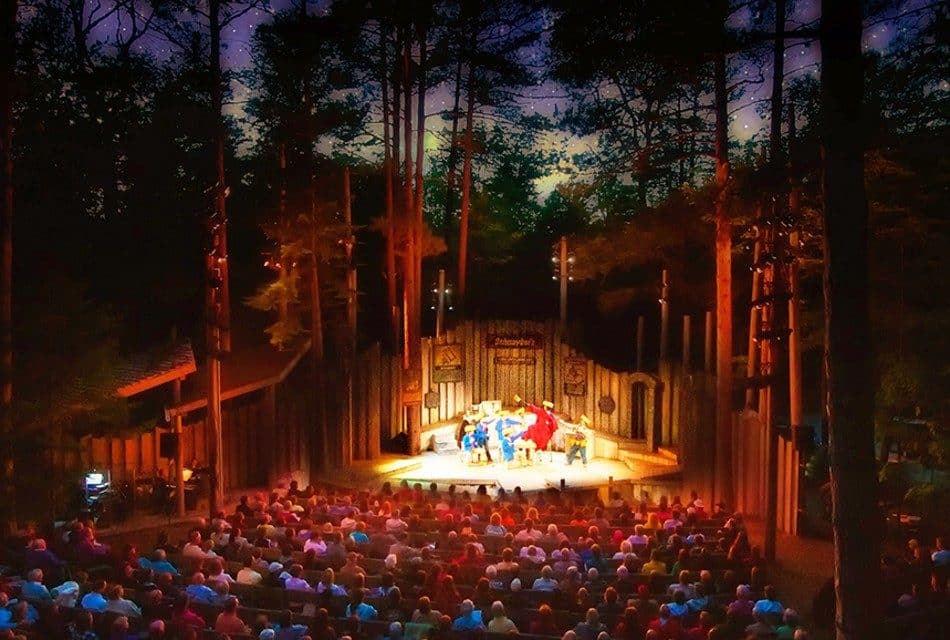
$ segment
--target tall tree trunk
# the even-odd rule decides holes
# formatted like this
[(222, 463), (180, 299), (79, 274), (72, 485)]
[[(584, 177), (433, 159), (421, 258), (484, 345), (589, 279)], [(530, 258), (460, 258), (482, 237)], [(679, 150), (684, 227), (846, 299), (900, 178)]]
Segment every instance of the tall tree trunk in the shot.
[(213, 271), (216, 267), (220, 282), (215, 292), (212, 310), (214, 315), (210, 332), (208, 419), (212, 432), (211, 452), (212, 490), (209, 502), (211, 515), (216, 515), (220, 508), (224, 506), (223, 447), (221, 404), (221, 355), (230, 351), (229, 310), (229, 291), (227, 261), (227, 231), (225, 165), (225, 128), (222, 111), (223, 105), (223, 81), (220, 55), (221, 45), (220, 0), (209, 0), (211, 107), (213, 118), (213, 140), (215, 181), (214, 192), (214, 212), (219, 218), (220, 228), (218, 232), (216, 249), (211, 257)]
[[(320, 259), (319, 225), (316, 187), (315, 160), (313, 147), (311, 69), (308, 60), (302, 75), (303, 144), (305, 149), (304, 160), (306, 171), (306, 182), (307, 208), (310, 230), (310, 258), (308, 262), (309, 278), (309, 296), (311, 304), (311, 370), (314, 393), (318, 439), (316, 458), (323, 472), (339, 462), (342, 443), (338, 437), (331, 437), (330, 422), (327, 405), (327, 381), (324, 369), (325, 347), (319, 266)], [(308, 14), (306, 0), (301, 0), (299, 16), (302, 28), (306, 29)]]
[(444, 223), (446, 231), (451, 228), (451, 221), (454, 211), (454, 203), (458, 153), (458, 129), (460, 117), (460, 106), (462, 75), (462, 61), (460, 56), (456, 66), (455, 81), (455, 86), (452, 115), (452, 123), (449, 154), (447, 168), (446, 184), (445, 217)]
[[(787, 306), (783, 297), (786, 290), (785, 235), (778, 232), (785, 216), (785, 189), (787, 180), (782, 139), (782, 118), (784, 73), (786, 6), (785, 0), (775, 0), (775, 36), (773, 42), (773, 69), (770, 118), (769, 187), (771, 201), (765, 204), (773, 221), (771, 228), (772, 251), (777, 257), (770, 267), (771, 273), (771, 289), (775, 300), (769, 307), (770, 325), (773, 330), (780, 331), (787, 327)], [(783, 351), (787, 342), (769, 341), (770, 386), (767, 396), (766, 427), (767, 431), (766, 488), (767, 493), (764, 552), (767, 561), (774, 562), (776, 558), (778, 515), (778, 439), (775, 402), (785, 385), (786, 378), (782, 373)]]
[(425, 149), (424, 145), (426, 128), (425, 123), (426, 72), (427, 52), (427, 31), (424, 17), (418, 25), (417, 33), (420, 53), (417, 75), (418, 94), (417, 103), (416, 138), (415, 192), (414, 197), (415, 213), (413, 227), (414, 231), (415, 259), (414, 267), (416, 283), (415, 299), (416, 299), (414, 322), (418, 325), (417, 332), (421, 337), (422, 278), (423, 241), (424, 221), (424, 181), (423, 166)]
[(878, 549), (879, 533), (873, 436), (874, 378), (869, 309), (868, 247), (869, 235), (864, 176), (862, 20), (862, 3), (858, 0), (823, 0), (820, 34), (822, 72), (820, 96), (823, 158), (822, 175), (824, 222), (825, 373), (828, 385), (825, 410), (828, 423), (836, 599), (836, 640), (855, 640), (873, 637), (880, 612), (874, 587), (880, 582)]
[(473, 123), (475, 99), (474, 81), (475, 75), (474, 65), (470, 60), (469, 65), (467, 85), (466, 128), (463, 146), (463, 166), (461, 192), (459, 232), (458, 274), (459, 304), (464, 309), (467, 293), (467, 276), (469, 216), (471, 197), (473, 141)]
[(393, 148), (393, 160), (394, 166), (393, 171), (394, 179), (398, 181), (400, 173), (401, 145), (401, 107), (402, 85), (404, 81), (402, 77), (402, 29), (397, 26), (396, 31), (393, 62), (393, 91), (392, 102), (393, 136), (392, 140)]
[(383, 168), (385, 184), (386, 243), (385, 255), (388, 317), (390, 328), (391, 348), (395, 354), (399, 348), (399, 321), (397, 291), (397, 280), (395, 254), (396, 230), (394, 205), (392, 145), (390, 130), (389, 77), (387, 30), (381, 25), (380, 45), (381, 75), (384, 131), (384, 161)]
[(404, 226), (407, 238), (404, 262), (404, 317), (407, 324), (405, 330), (404, 363), (407, 370), (404, 379), (404, 404), (406, 411), (406, 423), (410, 455), (419, 454), (421, 443), (421, 316), (419, 310), (421, 305), (419, 275), (416, 266), (418, 261), (417, 256), (421, 249), (417, 242), (416, 217), (413, 188), (414, 171), (412, 149), (412, 51), (412, 24), (406, 24), (403, 57), (404, 170)]
[(3, 498), (4, 506), (0, 511), (1, 525), (11, 534), (17, 527), (16, 495), (14, 487), (15, 472), (12, 405), (13, 399), (13, 356), (12, 299), (14, 187), (13, 182), (13, 92), (15, 65), (15, 42), (17, 7), (17, 0), (0, 0), (0, 236), (0, 336), (0, 442), (0, 460), (2, 464)]
[(732, 321), (731, 224), (728, 205), (730, 166), (728, 154), (728, 106), (726, 57), (723, 51), (716, 55), (714, 66), (715, 117), (716, 121), (715, 146), (717, 195), (715, 202), (716, 307), (717, 360), (716, 383), (716, 476), (717, 500), (733, 505), (732, 432), (732, 392), (733, 382), (732, 359)]

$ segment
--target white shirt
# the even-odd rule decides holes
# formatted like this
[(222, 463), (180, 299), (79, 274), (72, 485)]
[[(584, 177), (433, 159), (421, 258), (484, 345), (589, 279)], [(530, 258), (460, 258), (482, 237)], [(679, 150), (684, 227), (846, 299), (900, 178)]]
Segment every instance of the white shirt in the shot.
[(237, 581), (239, 584), (254, 585), (260, 585), (263, 579), (261, 574), (251, 568), (245, 567), (240, 570), (237, 574)]
[(539, 591), (555, 591), (558, 587), (558, 581), (554, 578), (549, 578), (539, 577), (534, 582), (532, 586), (532, 590)]
[(183, 546), (182, 555), (186, 557), (199, 558), (206, 558), (210, 556), (203, 550), (199, 544), (188, 543)]
[(528, 551), (530, 547), (522, 547), (519, 554), (519, 557), (523, 558), (535, 563), (543, 563), (546, 558), (546, 553), (541, 547), (534, 547), (535, 551), (535, 555), (529, 555)]
[(541, 538), (543, 534), (540, 530), (534, 528), (530, 530), (525, 529), (520, 531), (514, 536), (514, 541), (525, 542), (537, 542)]

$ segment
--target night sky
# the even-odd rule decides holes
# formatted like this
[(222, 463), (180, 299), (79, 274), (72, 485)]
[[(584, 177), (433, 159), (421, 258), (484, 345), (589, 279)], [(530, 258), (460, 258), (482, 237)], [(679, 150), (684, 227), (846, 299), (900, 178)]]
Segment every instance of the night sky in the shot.
[[(269, 8), (251, 11), (232, 24), (224, 35), (223, 61), (229, 67), (239, 69), (247, 67), (251, 59), (250, 44), (255, 26), (270, 20), (271, 14), (298, 5), (292, 0), (271, 0)], [(757, 102), (769, 99), (772, 71), (766, 67), (762, 72), (762, 83), (749, 86), (739, 101), (731, 106), (733, 116), (732, 137), (743, 140), (765, 133), (768, 123), (759, 113)], [(569, 102), (565, 88), (552, 81), (547, 81), (523, 91), (522, 108), (528, 113), (536, 112), (552, 117), (556, 107), (563, 112)], [(786, 63), (786, 77), (791, 78), (803, 74), (817, 74), (820, 54), (817, 44), (805, 41), (789, 41)], [(544, 137), (543, 143), (571, 154), (596, 149), (595, 138), (580, 139), (558, 132), (551, 132)], [(794, 10), (787, 21), (790, 29), (816, 25), (820, 14), (820, 0), (800, 0), (794, 3)], [(887, 20), (866, 29), (865, 47), (884, 50), (896, 35), (898, 29), (896, 20)], [(453, 87), (446, 83), (428, 90), (427, 113), (431, 116), (452, 107)], [(171, 46), (156, 33), (140, 40), (139, 50), (149, 49), (160, 59), (169, 55)], [(233, 88), (233, 103), (227, 106), (228, 113), (241, 116), (243, 103), (248, 99), (248, 89), (235, 81)], [(546, 43), (542, 42), (523, 54), (533, 63), (543, 65), (547, 54)], [(541, 192), (546, 192), (567, 178), (566, 174), (555, 173), (542, 179), (538, 185)], [(897, 16), (922, 4), (925, 0), (907, 0), (895, 3), (889, 15)], [(115, 21), (106, 21), (100, 25), (95, 36), (107, 40), (118, 26)], [(317, 0), (309, 2), (311, 13), (328, 12), (333, 0)], [(438, 131), (447, 125), (440, 117), (428, 117), (427, 122), (430, 131)], [(437, 147), (441, 142), (434, 133), (427, 138), (427, 148)], [(734, 16), (737, 24), (749, 22), (750, 15), (746, 13)], [(748, 68), (740, 71), (745, 75), (755, 77), (759, 69)], [(100, 0), (87, 0), (91, 11)], [(253, 140), (253, 129), (247, 132)]]

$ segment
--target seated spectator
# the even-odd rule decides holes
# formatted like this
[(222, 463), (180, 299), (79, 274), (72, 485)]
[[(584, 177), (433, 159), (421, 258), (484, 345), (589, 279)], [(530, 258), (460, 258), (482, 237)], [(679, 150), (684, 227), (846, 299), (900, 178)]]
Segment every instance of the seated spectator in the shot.
[(190, 628), (195, 629), (202, 629), (206, 627), (206, 621), (191, 609), (191, 599), (186, 593), (179, 596), (176, 600), (173, 607), (170, 622), (174, 632), (180, 634), (184, 634), (185, 630)]
[(159, 619), (153, 621), (149, 624), (148, 631), (147, 640), (166, 640), (166, 626), (164, 620)]
[(507, 533), (507, 529), (502, 523), (502, 517), (500, 513), (496, 512), (491, 515), (489, 524), (486, 526), (485, 535), (489, 536), (502, 537)]
[(736, 616), (740, 616), (751, 620), (755, 603), (751, 599), (751, 590), (749, 586), (740, 584), (736, 588), (736, 599), (729, 604), (727, 608), (727, 614)]
[(377, 618), (378, 614), (377, 610), (372, 606), (364, 602), (364, 590), (354, 591), (351, 597), (351, 602), (346, 606), (345, 615), (347, 618), (354, 617), (361, 621), (373, 620)]
[[(657, 617), (649, 622), (649, 630), (655, 633), (657, 638), (668, 639), (675, 639), (680, 637), (682, 630), (681, 618), (672, 617), (668, 605), (660, 605)], [(647, 637), (650, 637), (648, 632)]]
[(251, 630), (238, 615), (238, 609), (239, 603), (238, 598), (231, 596), (224, 602), (223, 611), (217, 616), (214, 627), (216, 633), (223, 634), (248, 634)]
[(346, 596), (346, 589), (340, 585), (335, 583), (335, 571), (331, 568), (327, 568), (324, 572), (321, 581), (317, 584), (315, 589), (318, 594), (325, 594), (329, 597), (341, 596)]
[(191, 600), (202, 603), (213, 604), (216, 598), (214, 590), (205, 584), (205, 575), (199, 571), (195, 571), (192, 575), (188, 585), (185, 590), (185, 592)]
[(667, 565), (660, 559), (658, 551), (654, 549), (650, 555), (650, 560), (642, 565), (641, 569), (641, 573), (645, 575), (649, 575), (655, 572), (661, 574), (667, 574)]
[(616, 640), (643, 640), (643, 633), (637, 611), (635, 607), (629, 606), (624, 609), (622, 618), (615, 627), (612, 637)]
[(668, 589), (668, 594), (672, 596), (679, 591), (685, 592), (688, 600), (689, 599), (695, 596), (695, 589), (693, 585), (690, 581), (690, 572), (687, 570), (681, 570), (678, 574), (678, 581), (670, 585)]
[(706, 587), (703, 584), (699, 583), (695, 586), (695, 593), (694, 597), (689, 599), (686, 604), (690, 615), (695, 615), (703, 611), (708, 610), (711, 604), (710, 597), (706, 591)]
[(110, 633), (109, 640), (139, 640), (140, 637), (138, 633), (130, 633), (130, 626), (129, 619), (125, 616), (118, 616), (112, 623)]
[(607, 629), (600, 621), (600, 617), (596, 608), (589, 608), (586, 613), (584, 621), (580, 622), (575, 626), (574, 631), (577, 640), (597, 640), (598, 635)]
[(519, 553), (520, 558), (534, 564), (541, 564), (545, 562), (546, 558), (546, 554), (543, 549), (532, 544), (522, 547)]
[(776, 632), (778, 640), (795, 640), (797, 632), (802, 629), (798, 614), (795, 610), (789, 608), (784, 611), (782, 624), (777, 627)]
[(349, 534), (349, 539), (355, 544), (365, 544), (369, 543), (369, 538), (365, 532), (366, 526), (364, 522), (360, 521), (355, 524), (355, 530)]
[(931, 560), (934, 567), (950, 567), (950, 549), (947, 548), (945, 538), (940, 536), (935, 539), (935, 549), (931, 555)]
[(541, 568), (541, 576), (534, 580), (531, 589), (535, 591), (556, 591), (559, 587), (558, 581), (554, 578), (552, 569), (548, 564)]
[(482, 611), (476, 610), (472, 600), (466, 599), (461, 602), (460, 609), (460, 616), (453, 621), (452, 626), (452, 630), (457, 631), (484, 631), (486, 628), (482, 620)]
[(128, 618), (141, 618), (142, 612), (138, 605), (124, 597), (124, 588), (120, 585), (115, 585), (111, 590), (105, 610), (110, 612), (117, 613)]
[(686, 604), (686, 592), (678, 590), (673, 593), (673, 599), (667, 605), (670, 616), (676, 618), (684, 618), (689, 614), (689, 610)]
[(46, 579), (50, 580), (50, 584), (57, 584), (62, 582), (65, 577), (65, 570), (66, 563), (54, 553), (47, 549), (47, 544), (45, 539), (41, 538), (35, 538), (31, 542), (27, 551), (24, 557), (24, 564), (27, 569), (37, 569), (41, 570)]
[(307, 625), (295, 624), (293, 611), (286, 610), (281, 613), (279, 622), (273, 625), (276, 635), (275, 640), (303, 640), (307, 635)]
[(704, 610), (699, 616), (696, 625), (685, 630), (685, 640), (706, 640), (711, 637), (710, 632), (714, 625), (714, 620), (712, 614)]
[(343, 584), (348, 585), (352, 583), (356, 576), (367, 576), (366, 570), (358, 564), (359, 556), (356, 552), (349, 552), (347, 556), (345, 565), (339, 571), (339, 575)]
[(262, 574), (255, 568), (255, 561), (253, 556), (248, 556), (244, 561), (244, 566), (237, 572), (236, 581), (239, 584), (255, 586), (261, 585), (263, 578)]
[(555, 636), (559, 634), (560, 630), (556, 622), (553, 610), (550, 605), (545, 603), (539, 606), (537, 614), (532, 618), (529, 628), (529, 633), (533, 635), (538, 635)]
[(74, 620), (67, 625), (68, 640), (100, 640), (93, 628), (93, 617), (88, 611), (84, 611), (75, 616)]
[(746, 627), (745, 632), (748, 640), (762, 638), (776, 638), (776, 628), (770, 622), (771, 616), (760, 610), (754, 610), (753, 615), (754, 623)]
[(437, 626), (442, 614), (437, 610), (432, 609), (432, 604), (430, 598), (426, 596), (421, 596), (417, 602), (417, 607), (411, 617), (411, 622), (419, 624), (426, 624), (433, 627)]
[(492, 617), (487, 626), (488, 633), (504, 634), (518, 633), (518, 629), (512, 620), (507, 617), (504, 604), (500, 601), (494, 601), (491, 606), (491, 611)]
[(509, 547), (502, 550), (502, 560), (494, 565), (495, 569), (500, 573), (507, 573), (512, 574), (516, 573), (520, 570), (520, 566), (517, 561), (514, 560), (514, 551)]
[(645, 529), (643, 524), (637, 524), (634, 528), (634, 533), (628, 539), (629, 542), (634, 549), (641, 548), (646, 548), (649, 543), (650, 539), (645, 533)]
[(764, 587), (764, 597), (756, 602), (753, 607), (753, 615), (760, 613), (768, 617), (770, 623), (775, 623), (781, 620), (784, 612), (784, 608), (780, 602), (776, 599), (775, 588), (771, 584)]
[(104, 611), (108, 603), (104, 595), (107, 587), (106, 581), (98, 580), (93, 585), (91, 591), (84, 596), (80, 602), (80, 606), (84, 609), (92, 611)]
[(620, 541), (619, 550), (613, 555), (612, 559), (617, 561), (621, 561), (625, 560), (628, 556), (632, 555), (635, 557), (631, 543), (627, 540)]
[(303, 550), (306, 553), (312, 553), (318, 556), (321, 556), (325, 554), (327, 550), (327, 545), (323, 538), (322, 532), (315, 531), (310, 534), (309, 539), (304, 543)]
[(530, 518), (525, 520), (525, 527), (514, 535), (514, 541), (520, 543), (537, 543), (543, 535), (542, 532), (534, 527), (534, 522)]
[(27, 575), (27, 580), (22, 584), (20, 593), (22, 598), (28, 601), (43, 603), (52, 602), (52, 597), (48, 589), (43, 583), (44, 575), (42, 569), (31, 569)]
[(188, 540), (182, 549), (182, 556), (187, 558), (202, 559), (209, 557), (209, 556), (203, 548), (201, 532), (197, 530), (192, 530), (188, 536)]
[(210, 565), (209, 574), (207, 578), (207, 582), (213, 585), (219, 582), (233, 583), (234, 579), (228, 574), (224, 572), (224, 564), (220, 558), (211, 560)]
[(607, 587), (604, 592), (602, 602), (597, 605), (597, 609), (600, 614), (605, 617), (615, 615), (624, 611), (624, 606), (620, 604), (618, 591), (613, 587)]
[(308, 582), (303, 576), (304, 570), (302, 565), (293, 563), (287, 573), (289, 574), (284, 581), (284, 586), (286, 590), (307, 591), (312, 591), (314, 590)]
[(150, 569), (156, 574), (163, 573), (168, 573), (174, 576), (180, 575), (177, 568), (167, 560), (167, 555), (165, 549), (154, 549), (151, 559), (145, 558), (139, 558), (138, 563), (141, 568)]

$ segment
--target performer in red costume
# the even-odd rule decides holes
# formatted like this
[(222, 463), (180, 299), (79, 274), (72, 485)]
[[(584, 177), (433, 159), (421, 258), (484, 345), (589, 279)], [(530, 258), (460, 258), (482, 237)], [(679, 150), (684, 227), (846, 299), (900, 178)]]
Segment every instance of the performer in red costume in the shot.
[(553, 403), (544, 400), (542, 408), (530, 403), (525, 404), (519, 396), (515, 396), (515, 401), (519, 406), (524, 405), (527, 411), (535, 415), (536, 419), (535, 423), (527, 429), (524, 437), (533, 441), (536, 444), (538, 452), (546, 449), (554, 433), (557, 429), (557, 421), (550, 409), (553, 409)]

